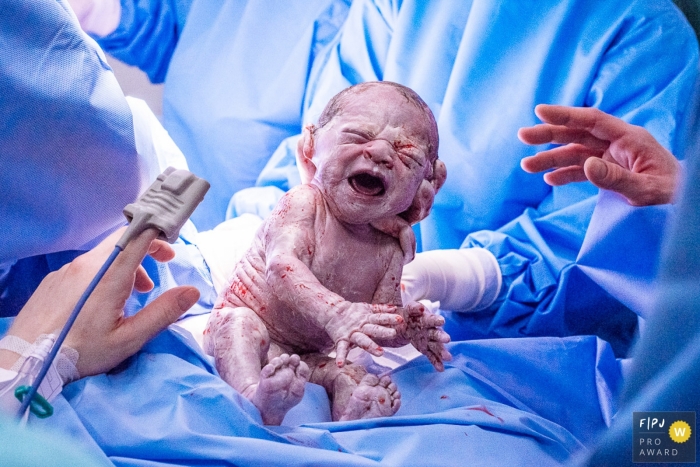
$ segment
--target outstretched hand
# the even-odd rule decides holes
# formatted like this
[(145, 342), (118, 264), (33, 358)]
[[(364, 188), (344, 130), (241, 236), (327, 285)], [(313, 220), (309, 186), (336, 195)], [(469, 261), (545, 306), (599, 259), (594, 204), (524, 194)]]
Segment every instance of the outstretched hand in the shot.
[(563, 145), (523, 159), (520, 164), (524, 170), (531, 173), (555, 169), (544, 175), (544, 181), (553, 186), (588, 180), (598, 187), (617, 192), (626, 198), (632, 206), (641, 206), (670, 203), (673, 199), (681, 166), (673, 155), (659, 144), (649, 132), (641, 127), (632, 125), (594, 108), (578, 108), (542, 104), (535, 107), (535, 113), (545, 123), (518, 130), (518, 137), (524, 143), (534, 145), (553, 143)]
[[(174, 257), (174, 250), (165, 242), (156, 239), (157, 231), (148, 229), (135, 238), (116, 259), (85, 304), (64, 343), (80, 353), (76, 368), (82, 377), (108, 371), (139, 350), (145, 343), (187, 311), (199, 298), (199, 290), (190, 286), (177, 287), (165, 292), (134, 316), (125, 318), (124, 306), (132, 290), (147, 292), (153, 288), (153, 283), (140, 265), (146, 253), (159, 261), (168, 261)], [(95, 248), (47, 276), (15, 319), (8, 333), (31, 343), (41, 334), (57, 333), (63, 326), (81, 295), (111, 252), (124, 229), (120, 229), (108, 237)], [(0, 365), (9, 368), (13, 362), (8, 362), (6, 353), (0, 360)]]
[(425, 306), (418, 302), (409, 302), (402, 308), (405, 324), (400, 329), (399, 334), (408, 341), (421, 353), (426, 356), (433, 365), (437, 371), (444, 371), (444, 361), (450, 361), (452, 356), (445, 346), (450, 340), (450, 336), (441, 328), (445, 323), (444, 318), (429, 311)]

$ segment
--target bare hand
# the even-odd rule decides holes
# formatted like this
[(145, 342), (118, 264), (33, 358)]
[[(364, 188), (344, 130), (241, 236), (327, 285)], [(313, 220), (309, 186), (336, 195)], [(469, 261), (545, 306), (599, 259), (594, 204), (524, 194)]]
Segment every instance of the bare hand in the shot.
[[(66, 339), (65, 344), (77, 350), (79, 354), (77, 369), (81, 376), (93, 375), (108, 371), (136, 352), (149, 340), (174, 321), (198, 300), (200, 294), (196, 288), (189, 286), (176, 287), (164, 293), (134, 316), (126, 318), (122, 310), (133, 288), (142, 293), (153, 289), (153, 284), (140, 264), (145, 255), (149, 254), (158, 261), (168, 261), (174, 257), (174, 251), (167, 243), (155, 239), (158, 233), (151, 228), (136, 237), (116, 259), (85, 304)], [(63, 327), (79, 298), (113, 249), (124, 229), (120, 229), (94, 248), (45, 278), (16, 318), (7, 334), (17, 336), (31, 343), (42, 333), (56, 333)], [(9, 368), (15, 361), (7, 362), (7, 351), (2, 357), (0, 365)]]
[(399, 334), (411, 343), (415, 348), (429, 359), (438, 372), (444, 370), (444, 361), (449, 361), (453, 358), (444, 345), (450, 342), (450, 336), (441, 328), (445, 322), (443, 317), (434, 314), (419, 302), (411, 302), (401, 309), (405, 323), (399, 327)]
[(336, 353), (336, 362), (339, 367), (343, 367), (350, 349), (355, 346), (359, 347), (373, 355), (381, 356), (384, 350), (372, 339), (393, 339), (396, 335), (395, 327), (403, 322), (403, 318), (396, 313), (396, 307), (392, 305), (387, 305), (345, 302), (339, 306), (333, 317), (326, 325), (326, 330), (335, 343)]
[(680, 168), (678, 162), (672, 154), (660, 145), (648, 131), (641, 127), (632, 125), (594, 108), (578, 108), (548, 105), (538, 105), (535, 109), (536, 115), (545, 123), (518, 130), (518, 138), (525, 143), (533, 145), (552, 143), (564, 145), (523, 159), (520, 164), (524, 170), (531, 173), (554, 169), (543, 177), (548, 184), (556, 186), (569, 183), (588, 180), (598, 187), (617, 192), (626, 198), (631, 205), (640, 206), (669, 203), (673, 200)]

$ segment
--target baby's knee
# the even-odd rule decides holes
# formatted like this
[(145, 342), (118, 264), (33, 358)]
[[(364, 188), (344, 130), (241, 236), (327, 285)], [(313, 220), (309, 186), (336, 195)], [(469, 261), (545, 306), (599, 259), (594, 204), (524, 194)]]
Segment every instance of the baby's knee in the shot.
[(212, 310), (206, 327), (203, 336), (204, 349), (207, 354), (214, 356), (217, 344), (226, 341), (230, 346), (238, 343), (246, 345), (257, 345), (264, 356), (267, 352), (270, 342), (269, 335), (265, 325), (253, 310), (245, 307), (225, 307)]

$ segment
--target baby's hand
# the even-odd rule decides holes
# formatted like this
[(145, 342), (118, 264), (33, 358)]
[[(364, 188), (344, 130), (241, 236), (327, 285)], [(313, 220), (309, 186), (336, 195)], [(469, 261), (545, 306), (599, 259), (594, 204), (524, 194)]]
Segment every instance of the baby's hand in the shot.
[(444, 361), (450, 361), (452, 357), (448, 350), (445, 348), (445, 344), (451, 341), (448, 334), (440, 327), (444, 325), (444, 318), (435, 314), (428, 310), (425, 306), (418, 302), (410, 302), (404, 307), (398, 310), (404, 316), (405, 324), (399, 328), (399, 334), (410, 342), (418, 351), (427, 356), (437, 371), (444, 371)]
[(336, 362), (339, 367), (343, 367), (350, 349), (355, 346), (359, 347), (373, 355), (381, 356), (384, 350), (372, 339), (392, 339), (396, 337), (396, 327), (402, 324), (404, 320), (397, 312), (396, 306), (390, 305), (345, 302), (338, 305), (334, 314), (325, 327), (326, 331), (333, 340), (336, 350)]

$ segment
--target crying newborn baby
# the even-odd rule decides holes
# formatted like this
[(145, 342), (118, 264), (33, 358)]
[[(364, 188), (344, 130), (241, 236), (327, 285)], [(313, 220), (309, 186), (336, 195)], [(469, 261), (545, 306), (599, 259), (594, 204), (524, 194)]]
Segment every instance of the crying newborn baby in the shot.
[(322, 385), (329, 395), (333, 420), (348, 420), (393, 415), (400, 407), (400, 393), (387, 375), (379, 378), (360, 365), (345, 361), (350, 349), (357, 346), (378, 357), (384, 352), (381, 346), (398, 347), (411, 342), (439, 371), (451, 356), (444, 346), (450, 338), (441, 328), (445, 321), (417, 302), (401, 304), (400, 281), (403, 264), (413, 258), (415, 242), (411, 225), (428, 215), (435, 194), (446, 178), (445, 166), (438, 158), (438, 133), (433, 114), (422, 99), (411, 89), (391, 82), (374, 82), (355, 85), (336, 95), (324, 109), (317, 126), (306, 127), (297, 149), (297, 160), (303, 183), (285, 194), (257, 234), (253, 244), (235, 268), (229, 287), (220, 295), (204, 332), (205, 351), (214, 357), (220, 376), (260, 410), (264, 424), (279, 425), (288, 411), (302, 399), (306, 381)]

